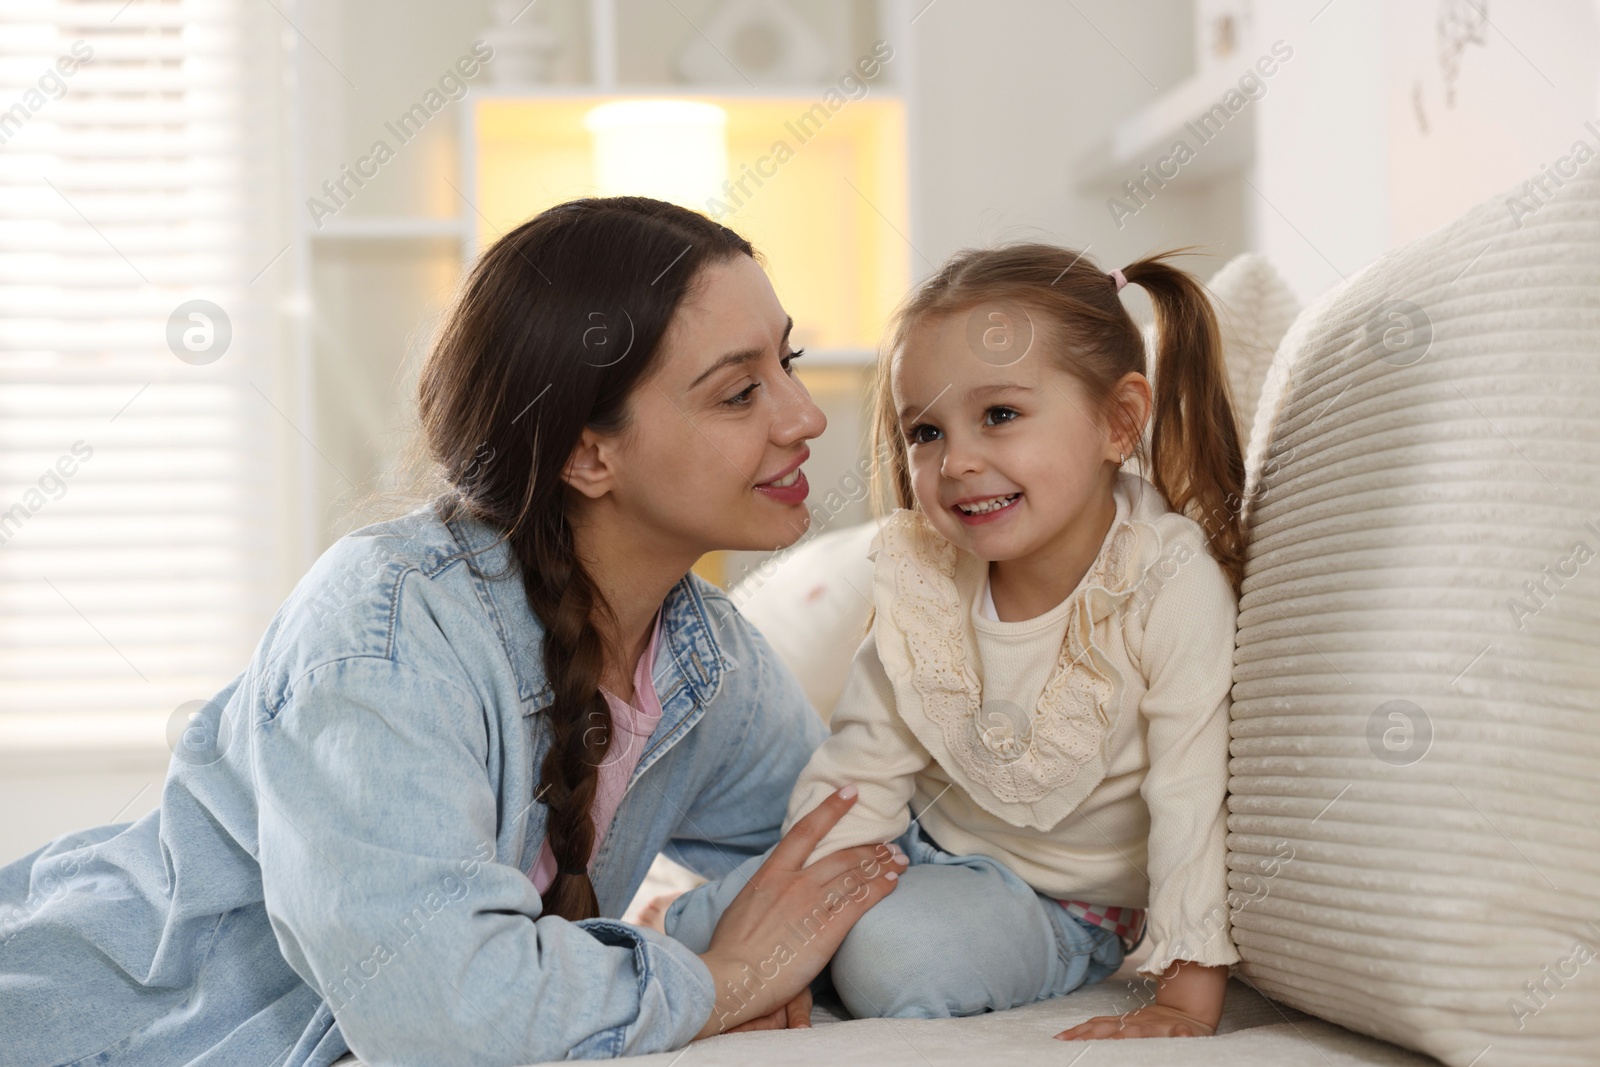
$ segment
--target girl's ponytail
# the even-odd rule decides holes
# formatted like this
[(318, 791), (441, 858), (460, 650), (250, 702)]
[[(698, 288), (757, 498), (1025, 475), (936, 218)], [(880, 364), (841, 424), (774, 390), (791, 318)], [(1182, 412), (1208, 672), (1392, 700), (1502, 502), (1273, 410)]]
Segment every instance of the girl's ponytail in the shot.
[(1230, 397), (1219, 329), (1212, 303), (1198, 279), (1164, 260), (1188, 249), (1176, 249), (1139, 260), (1122, 269), (1126, 279), (1146, 289), (1154, 309), (1157, 344), (1153, 381), (1154, 407), (1149, 466), (1151, 480), (1176, 511), (1188, 515), (1204, 528), (1213, 554), (1238, 591), (1242, 580), (1246, 544), (1241, 514), (1244, 473), (1243, 456)]

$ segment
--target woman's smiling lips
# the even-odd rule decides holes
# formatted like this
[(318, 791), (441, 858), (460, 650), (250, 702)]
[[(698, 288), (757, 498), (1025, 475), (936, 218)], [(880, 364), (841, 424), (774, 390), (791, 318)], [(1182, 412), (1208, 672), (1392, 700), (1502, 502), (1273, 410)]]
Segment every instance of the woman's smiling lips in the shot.
[[(965, 525), (977, 525), (996, 521), (1009, 514), (1010, 510), (1021, 500), (1023, 494), (1019, 491), (1013, 493), (971, 497), (965, 498), (950, 505), (950, 509)], [(985, 510), (973, 513), (962, 509), (971, 506), (988, 505)]]
[(804, 501), (809, 491), (809, 486), (804, 474), (799, 468), (811, 455), (808, 447), (803, 446), (799, 455), (787, 466), (775, 476), (755, 485), (755, 490), (782, 504), (797, 504)]

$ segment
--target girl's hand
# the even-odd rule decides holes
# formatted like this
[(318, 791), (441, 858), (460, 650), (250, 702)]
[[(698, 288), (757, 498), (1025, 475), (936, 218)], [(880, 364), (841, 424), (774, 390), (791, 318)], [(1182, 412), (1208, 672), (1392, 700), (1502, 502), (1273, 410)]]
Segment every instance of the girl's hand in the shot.
[(793, 825), (723, 913), (702, 958), (713, 976), (716, 1003), (697, 1040), (766, 1018), (795, 1001), (828, 962), (857, 920), (892, 890), (909, 861), (893, 843), (843, 848), (803, 868), (802, 863), (857, 799), (856, 789), (847, 785)]
[(1209, 966), (1186, 960), (1175, 960), (1166, 973), (1158, 977), (1154, 1002), (1125, 1015), (1096, 1017), (1055, 1035), (1060, 1040), (1074, 1040), (1103, 1038), (1212, 1036), (1221, 1016), (1229, 971), (1226, 966)]
[(731, 1028), (728, 1033), (758, 1030), (805, 1028), (811, 1028), (810, 1015), (813, 1001), (810, 988), (806, 987), (790, 1002), (764, 1017), (746, 1022)]
[(1094, 1017), (1054, 1036), (1060, 1040), (1115, 1039), (1149, 1037), (1180, 1037), (1213, 1036), (1215, 1027), (1169, 1006), (1152, 1004), (1123, 1015)]

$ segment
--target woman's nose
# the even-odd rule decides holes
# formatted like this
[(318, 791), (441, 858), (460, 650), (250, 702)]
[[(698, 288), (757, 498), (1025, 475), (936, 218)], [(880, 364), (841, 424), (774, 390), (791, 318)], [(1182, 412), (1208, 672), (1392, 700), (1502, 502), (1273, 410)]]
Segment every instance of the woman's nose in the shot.
[(773, 431), (773, 438), (775, 443), (784, 445), (815, 438), (823, 433), (827, 425), (827, 419), (798, 378), (785, 378), (788, 388), (779, 393), (779, 408)]

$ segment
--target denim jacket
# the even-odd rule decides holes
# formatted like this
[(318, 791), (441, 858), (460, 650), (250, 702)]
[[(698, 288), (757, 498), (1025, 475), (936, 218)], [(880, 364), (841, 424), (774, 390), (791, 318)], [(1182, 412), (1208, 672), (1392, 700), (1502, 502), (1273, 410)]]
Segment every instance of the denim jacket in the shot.
[[(652, 675), (663, 709), (590, 870), (603, 917), (575, 922), (541, 914), (541, 899), (528, 875), (543, 843), (546, 809), (535, 796), (548, 737), (541, 626), (530, 610), (507, 546), (481, 522), (444, 522), (428, 506), (344, 536), (318, 560), (277, 612), (246, 669), (212, 698), (175, 748), (158, 809), (138, 820), (65, 834), (0, 870), (0, 1067), (74, 1064), (322, 1067), (352, 1050), (369, 1065), (484, 1066), (662, 1052), (687, 1044), (710, 1016), (715, 996), (710, 971), (684, 944), (619, 920), (658, 851), (714, 880), (776, 843), (793, 781), (828, 731), (774, 651), (717, 588), (690, 573), (669, 592)], [(470, 551), (485, 576), (473, 576), (462, 556)]]

